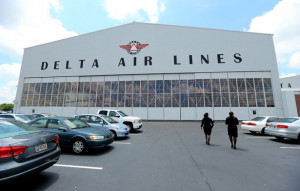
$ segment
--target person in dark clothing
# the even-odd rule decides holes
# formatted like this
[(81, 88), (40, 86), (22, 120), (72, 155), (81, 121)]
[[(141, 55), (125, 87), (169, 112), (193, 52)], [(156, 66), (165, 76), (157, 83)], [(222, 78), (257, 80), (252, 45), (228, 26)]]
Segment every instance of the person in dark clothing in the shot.
[(207, 146), (208, 145), (210, 145), (210, 141), (211, 133), (214, 123), (214, 122), (210, 117), (209, 119), (209, 115), (210, 114), (206, 113), (205, 112), (204, 117), (202, 120), (201, 126), (201, 130), (204, 129), (205, 137)]
[(239, 122), (236, 116), (235, 117), (233, 112), (229, 112), (229, 117), (226, 118), (225, 124), (228, 125), (228, 131), (229, 139), (231, 143), (231, 148), (236, 149), (236, 144), (238, 135), (238, 131), (237, 126), (239, 123)]

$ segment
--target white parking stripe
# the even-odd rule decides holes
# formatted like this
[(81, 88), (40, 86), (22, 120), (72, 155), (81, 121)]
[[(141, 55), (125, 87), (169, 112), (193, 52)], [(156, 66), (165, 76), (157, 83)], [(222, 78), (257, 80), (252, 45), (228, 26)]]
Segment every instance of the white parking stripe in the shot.
[(119, 144), (125, 144), (130, 145), (132, 143), (122, 142), (115, 141), (112, 143)]
[(98, 170), (103, 170), (103, 168), (101, 167), (96, 167), (86, 166), (82, 166), (68, 165), (58, 164), (54, 164), (54, 166), (62, 167), (77, 168), (89, 169)]
[(258, 138), (269, 139), (271, 137), (263, 136), (247, 136), (244, 138)]
[(300, 147), (281, 147), (279, 148), (290, 149), (300, 149)]

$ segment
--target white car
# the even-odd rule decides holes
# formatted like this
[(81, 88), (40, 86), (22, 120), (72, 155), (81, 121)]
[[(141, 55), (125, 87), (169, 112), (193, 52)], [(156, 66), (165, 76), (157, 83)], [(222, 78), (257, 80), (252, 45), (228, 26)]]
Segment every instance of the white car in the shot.
[(11, 119), (19, 121), (26, 123), (30, 121), (30, 120), (27, 115), (21, 114), (14, 114), (8, 113), (10, 114), (6, 113), (8, 114), (0, 114), (0, 118), (9, 119)]
[(265, 134), (265, 129), (267, 125), (267, 123), (269, 123), (277, 119), (278, 119), (278, 117), (270, 116), (261, 116), (259, 117), (255, 117), (255, 118), (248, 121), (242, 121), (241, 128), (245, 130), (249, 130), (252, 133), (257, 133)]
[(141, 118), (133, 116), (129, 116), (123, 112), (119, 110), (105, 109), (102, 109), (98, 110), (97, 114), (104, 115), (108, 116), (112, 118), (118, 122), (126, 125), (129, 127), (130, 131), (136, 130), (141, 128), (142, 126), (142, 122)]
[(269, 135), (273, 136), (280, 140), (285, 138), (294, 139), (298, 140), (300, 143), (300, 117), (294, 117), (290, 118), (282, 118), (270, 123), (267, 124), (269, 124), (267, 128), (265, 129), (265, 133)]
[(75, 119), (76, 118), (80, 119), (86, 122), (93, 127), (98, 127), (110, 130), (114, 135), (116, 138), (121, 137), (125, 137), (129, 135), (129, 129), (125, 124), (119, 123), (110, 117), (108, 116), (96, 114), (82, 114), (78, 115), (75, 115)]

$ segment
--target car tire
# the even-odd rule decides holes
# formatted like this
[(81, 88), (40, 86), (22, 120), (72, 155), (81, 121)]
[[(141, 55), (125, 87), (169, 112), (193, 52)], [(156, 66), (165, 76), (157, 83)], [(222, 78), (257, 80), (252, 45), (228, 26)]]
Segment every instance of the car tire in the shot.
[(130, 132), (133, 132), (133, 125), (130, 123), (123, 123), (129, 128)]
[(114, 138), (117, 138), (117, 133), (114, 131), (110, 131), (114, 134)]
[(261, 130), (261, 134), (264, 135), (265, 135), (265, 127)]
[(85, 142), (81, 139), (77, 139), (73, 141), (72, 144), (72, 151), (76, 154), (80, 154), (84, 152), (86, 148), (86, 146)]

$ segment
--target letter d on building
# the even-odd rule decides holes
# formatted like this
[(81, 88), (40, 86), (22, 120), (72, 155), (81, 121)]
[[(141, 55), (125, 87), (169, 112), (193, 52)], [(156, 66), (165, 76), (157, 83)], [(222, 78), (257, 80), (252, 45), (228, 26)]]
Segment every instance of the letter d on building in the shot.
[(46, 70), (48, 66), (48, 63), (46, 62), (42, 62), (41, 69), (42, 70)]

